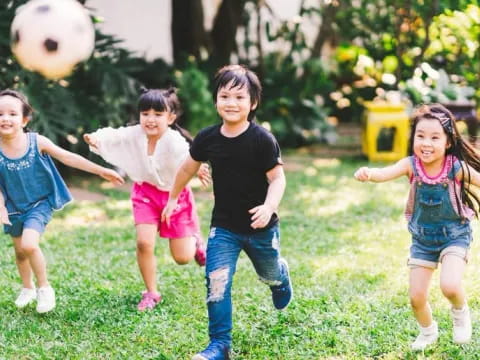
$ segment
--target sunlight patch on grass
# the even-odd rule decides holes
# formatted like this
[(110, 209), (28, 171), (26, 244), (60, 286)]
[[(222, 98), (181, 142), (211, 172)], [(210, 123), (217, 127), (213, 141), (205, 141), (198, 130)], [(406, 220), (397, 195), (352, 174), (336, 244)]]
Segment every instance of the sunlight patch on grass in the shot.
[(305, 188), (299, 192), (298, 197), (308, 205), (304, 211), (307, 216), (331, 216), (344, 211), (353, 206), (355, 206), (367, 201), (369, 194), (365, 193), (359, 194), (356, 189), (345, 188), (342, 193), (342, 197), (341, 201), (335, 197), (339, 196), (328, 189), (322, 188), (311, 189), (313, 188)]
[(342, 163), (336, 158), (317, 158), (313, 160), (313, 165), (317, 168), (328, 168), (337, 167)]

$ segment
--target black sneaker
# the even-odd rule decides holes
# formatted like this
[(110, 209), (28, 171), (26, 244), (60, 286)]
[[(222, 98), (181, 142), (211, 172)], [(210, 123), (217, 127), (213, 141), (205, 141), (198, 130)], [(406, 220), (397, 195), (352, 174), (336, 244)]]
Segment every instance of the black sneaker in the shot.
[(286, 279), (283, 284), (276, 286), (272, 286), (270, 287), (272, 294), (272, 300), (274, 305), (277, 310), (282, 310), (286, 308), (292, 300), (293, 296), (293, 290), (290, 279), (289, 272), (288, 264), (286, 260), (280, 257), (279, 262), (281, 267), (281, 271), (286, 274)]
[(229, 347), (223, 343), (212, 341), (208, 346), (208, 347), (201, 352), (196, 354), (192, 358), (192, 360), (230, 360), (229, 351)]

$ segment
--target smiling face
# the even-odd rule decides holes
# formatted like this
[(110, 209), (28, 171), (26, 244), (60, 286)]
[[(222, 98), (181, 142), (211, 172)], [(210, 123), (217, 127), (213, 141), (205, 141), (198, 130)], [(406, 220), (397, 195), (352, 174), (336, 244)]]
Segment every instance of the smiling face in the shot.
[(422, 162), (425, 165), (433, 167), (438, 166), (442, 166), (446, 151), (450, 146), (447, 135), (439, 121), (435, 119), (420, 119), (417, 124), (414, 135), (413, 148), (414, 153)]
[(247, 86), (238, 86), (232, 87), (232, 81), (225, 86), (219, 89), (216, 100), (216, 107), (218, 112), (224, 123), (230, 124), (232, 125), (247, 122), (250, 111), (254, 109), (257, 105), (251, 103), (250, 95)]
[(169, 125), (173, 123), (175, 119), (175, 115), (167, 111), (158, 111), (152, 108), (148, 110), (144, 110), (140, 112), (140, 124), (146, 135), (150, 138), (160, 138), (165, 132), (168, 128)]
[(23, 132), (23, 128), (28, 124), (28, 118), (24, 116), (23, 111), (23, 104), (21, 100), (12, 96), (6, 95), (4, 96), (0, 96), (0, 137), (7, 137), (14, 136), (18, 134)]

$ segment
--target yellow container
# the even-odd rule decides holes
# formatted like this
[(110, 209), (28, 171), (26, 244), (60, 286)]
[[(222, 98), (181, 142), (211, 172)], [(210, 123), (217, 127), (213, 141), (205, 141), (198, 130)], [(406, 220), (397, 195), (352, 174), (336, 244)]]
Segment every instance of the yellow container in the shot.
[(409, 118), (407, 113), (405, 104), (394, 104), (387, 102), (364, 102), (365, 110), (363, 119), (362, 138), (362, 151), (367, 156), (370, 161), (383, 161), (387, 162), (399, 160), (407, 155), (408, 148), (409, 126)]

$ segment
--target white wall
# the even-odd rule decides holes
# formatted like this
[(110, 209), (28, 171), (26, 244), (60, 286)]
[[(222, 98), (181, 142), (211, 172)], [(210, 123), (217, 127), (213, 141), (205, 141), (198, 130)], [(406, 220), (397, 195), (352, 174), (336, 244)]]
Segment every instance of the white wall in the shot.
[[(139, 55), (144, 56), (149, 60), (160, 57), (169, 62), (172, 62), (171, 26), (171, 0), (88, 0), (87, 6), (94, 9), (94, 14), (104, 18), (104, 22), (100, 26), (103, 33), (115, 35), (124, 40), (124, 47), (135, 52)], [(298, 13), (300, 0), (269, 0), (268, 3), (277, 17), (282, 20), (292, 19)], [(210, 29), (216, 12), (221, 0), (203, 0), (206, 29)], [(318, 4), (320, 0), (308, 0), (310, 5)], [(271, 50), (271, 44), (267, 44), (266, 51)], [(270, 15), (266, 14), (267, 20)]]
[(124, 40), (124, 47), (146, 57), (149, 61), (160, 56), (168, 62), (172, 62), (171, 25), (171, 0), (89, 0), (87, 3), (88, 7), (94, 9), (94, 14), (104, 18), (104, 22), (99, 26), (103, 33), (115, 35), (119, 38)]

